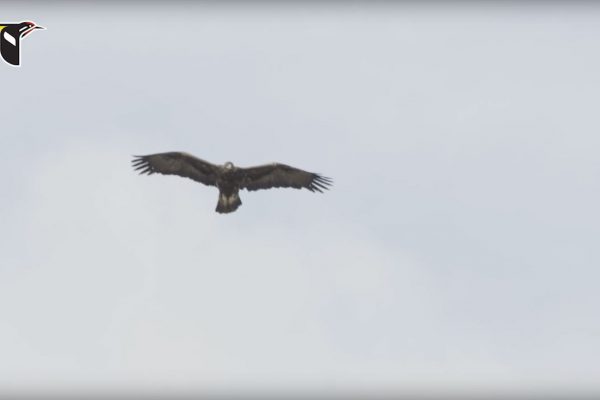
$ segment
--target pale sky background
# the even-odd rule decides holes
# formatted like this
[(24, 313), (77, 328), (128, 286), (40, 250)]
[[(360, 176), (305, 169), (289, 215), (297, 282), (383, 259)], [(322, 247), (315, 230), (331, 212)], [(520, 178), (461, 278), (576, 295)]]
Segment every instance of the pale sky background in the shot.
[[(185, 391), (271, 389), (392, 390), (576, 391), (600, 389), (600, 212), (600, 4), (559, 2), (366, 3), (202, 3), (9, 3), (1, 9), (3, 22), (32, 20), (47, 28), (23, 39), (21, 69), (0, 64), (0, 145), (0, 393), (11, 390), (166, 390)], [(335, 187), (324, 195), (292, 190), (242, 192), (243, 206), (231, 216), (214, 213), (218, 191), (178, 177), (137, 176), (130, 167), (131, 155), (182, 149), (219, 164), (229, 160), (242, 166), (279, 161), (334, 177)]]

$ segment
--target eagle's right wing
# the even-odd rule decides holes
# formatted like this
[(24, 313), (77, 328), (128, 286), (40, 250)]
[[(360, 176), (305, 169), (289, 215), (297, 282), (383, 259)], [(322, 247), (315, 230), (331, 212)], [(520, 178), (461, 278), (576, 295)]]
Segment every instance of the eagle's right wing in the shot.
[(315, 191), (322, 192), (327, 189), (332, 184), (332, 180), (319, 174), (309, 172), (280, 163), (272, 163), (265, 165), (247, 168), (238, 168), (238, 172), (240, 181), (240, 188), (244, 188), (250, 191), (274, 188), (293, 188), (298, 189), (305, 188), (313, 192)]
[(183, 152), (168, 152), (142, 156), (136, 156), (132, 161), (134, 169), (140, 171), (140, 174), (149, 174), (158, 173), (168, 175), (176, 175), (188, 178), (206, 185), (216, 186), (218, 166)]

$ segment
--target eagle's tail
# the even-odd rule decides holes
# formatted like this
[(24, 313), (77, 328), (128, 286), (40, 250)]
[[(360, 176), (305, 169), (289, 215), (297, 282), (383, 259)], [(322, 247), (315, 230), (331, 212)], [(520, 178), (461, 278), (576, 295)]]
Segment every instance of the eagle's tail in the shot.
[(234, 193), (230, 195), (227, 195), (220, 191), (218, 203), (216, 208), (216, 212), (221, 213), (227, 213), (234, 212), (242, 203), (238, 192)]

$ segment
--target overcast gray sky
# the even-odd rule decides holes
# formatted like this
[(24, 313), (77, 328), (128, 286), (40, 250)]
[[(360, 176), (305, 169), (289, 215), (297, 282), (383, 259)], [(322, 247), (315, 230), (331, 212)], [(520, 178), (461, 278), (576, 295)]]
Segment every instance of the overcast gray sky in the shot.
[[(32, 20), (49, 29), (32, 33), (22, 41), (22, 68), (1, 64), (0, 253), (0, 390), (93, 390), (117, 388), (133, 390), (283, 389), (484, 390), (598, 390), (600, 343), (600, 213), (600, 113), (600, 4), (563, 2), (349, 3), (226, 3), (117, 3), (11, 3), (2, 9), (2, 21)], [(231, 216), (214, 213), (218, 191), (178, 177), (138, 176), (130, 169), (131, 155), (183, 149), (218, 164), (230, 160), (242, 167), (277, 160), (334, 178), (336, 186), (324, 195), (288, 190), (242, 193), (243, 206)]]

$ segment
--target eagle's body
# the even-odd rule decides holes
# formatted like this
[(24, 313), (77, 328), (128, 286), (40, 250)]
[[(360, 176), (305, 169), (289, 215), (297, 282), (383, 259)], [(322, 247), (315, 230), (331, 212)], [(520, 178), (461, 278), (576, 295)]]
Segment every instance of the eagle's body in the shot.
[(217, 178), (216, 185), (219, 190), (219, 202), (218, 200), (216, 211), (220, 213), (226, 213), (235, 211), (242, 203), (239, 194), (239, 189), (240, 189), (236, 171), (237, 169), (230, 161), (223, 166), (220, 174)]
[(217, 213), (229, 213), (234, 211), (242, 204), (239, 194), (239, 189), (254, 190), (284, 187), (300, 189), (305, 188), (311, 191), (321, 192), (332, 184), (330, 179), (317, 174), (304, 171), (284, 164), (276, 163), (247, 168), (235, 167), (231, 161), (219, 166), (182, 152), (169, 152), (137, 157), (132, 161), (135, 169), (142, 173), (151, 174), (156, 173), (182, 176), (219, 189), (219, 198), (216, 209)]

